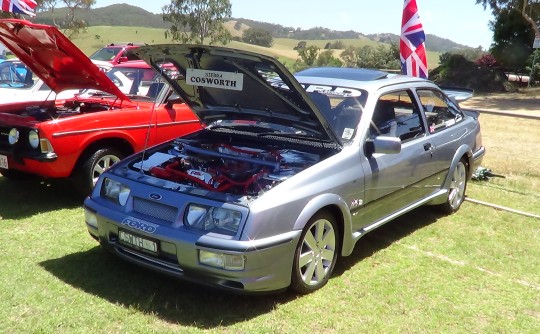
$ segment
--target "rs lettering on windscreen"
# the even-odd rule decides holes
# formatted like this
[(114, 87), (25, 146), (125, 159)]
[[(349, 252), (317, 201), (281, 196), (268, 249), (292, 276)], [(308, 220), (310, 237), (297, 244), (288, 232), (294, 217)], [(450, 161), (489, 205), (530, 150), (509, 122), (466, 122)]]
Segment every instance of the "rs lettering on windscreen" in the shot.
[(243, 89), (243, 73), (237, 73), (217, 71), (202, 70), (198, 69), (188, 68), (186, 70), (186, 83), (190, 85), (200, 86), (232, 90), (239, 90), (239, 91)]

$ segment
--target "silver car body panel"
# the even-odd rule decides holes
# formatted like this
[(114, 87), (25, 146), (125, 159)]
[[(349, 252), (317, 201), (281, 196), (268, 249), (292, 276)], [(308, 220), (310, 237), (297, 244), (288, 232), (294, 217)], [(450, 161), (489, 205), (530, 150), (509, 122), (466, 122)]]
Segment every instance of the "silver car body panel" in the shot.
[[(205, 129), (174, 143), (167, 143), (123, 160), (102, 175), (90, 197), (85, 200), (85, 210), (95, 218), (95, 223), (87, 223), (89, 232), (106, 248), (126, 259), (161, 272), (185, 279), (238, 291), (270, 291), (283, 289), (290, 285), (294, 254), (303, 229), (312, 217), (321, 210), (329, 210), (338, 219), (341, 241), (340, 254), (346, 256), (351, 254), (357, 241), (368, 232), (421, 205), (444, 203), (448, 195), (452, 172), (460, 160), (465, 159), (469, 165), (468, 176), (481, 159), (485, 150), (478, 142), (480, 128), (477, 118), (464, 114), (456, 123), (444, 130), (432, 133), (425, 130), (420, 136), (403, 142), (399, 154), (368, 153), (369, 129), (375, 106), (380, 96), (397, 91), (408, 91), (417, 99), (416, 88), (440, 91), (436, 85), (428, 81), (409, 77), (390, 75), (370, 81), (298, 75), (298, 85), (309, 90), (310, 85), (321, 87), (345, 87), (362, 92), (365, 102), (360, 120), (353, 135), (341, 147), (323, 148), (304, 138), (290, 139), (277, 136), (268, 139), (267, 144), (255, 144), (263, 140), (260, 136), (246, 137), (245, 131), (225, 131), (218, 128)], [(255, 195), (215, 191), (188, 183), (153, 175), (143, 168), (142, 159), (152, 160), (153, 154), (165, 155), (155, 165), (184, 156), (178, 148), (185, 141), (202, 144), (228, 137), (233, 144), (255, 150), (270, 147), (293, 147), (306, 157), (319, 156), (319, 160), (290, 175)], [(190, 228), (184, 224), (186, 207), (193, 203), (203, 206), (228, 208), (243, 213), (237, 232), (233, 234), (224, 234)], [(161, 249), (160, 257), (145, 255), (117, 243), (119, 227), (159, 241)], [(214, 268), (199, 263), (198, 255), (201, 250), (244, 255), (245, 269), (237, 271)], [(127, 204), (122, 206), (113, 203), (102, 196), (104, 178), (116, 180), (131, 190)], [(155, 232), (149, 233), (122, 224), (127, 218), (155, 225)], [(171, 214), (166, 222), (161, 215), (170, 210)], [(222, 153), (208, 154), (210, 160)], [(136, 207), (143, 202), (144, 212)], [(350, 69), (342, 69), (344, 78)], [(423, 118), (423, 127), (427, 130), (428, 126)], [(307, 95), (301, 94), (312, 104)], [(318, 118), (323, 114), (315, 111)]]

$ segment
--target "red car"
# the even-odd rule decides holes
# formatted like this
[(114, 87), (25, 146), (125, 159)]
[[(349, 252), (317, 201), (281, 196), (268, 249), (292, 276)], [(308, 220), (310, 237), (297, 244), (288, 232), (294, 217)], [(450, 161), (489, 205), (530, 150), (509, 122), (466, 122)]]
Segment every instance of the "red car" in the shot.
[(13, 179), (30, 174), (46, 178), (73, 178), (78, 190), (87, 195), (103, 170), (126, 156), (145, 148), (196, 130), (201, 128), (200, 122), (185, 103), (176, 96), (168, 85), (161, 80), (161, 76), (147, 64), (141, 61), (130, 62), (115, 66), (106, 74), (102, 71), (55, 27), (35, 24), (23, 20), (5, 19), (0, 21), (0, 41), (20, 59), (55, 92), (71, 89), (85, 90), (74, 98), (61, 101), (25, 102), (0, 106), (0, 172), (5, 178)]
[(112, 43), (94, 52), (94, 53), (88, 57), (93, 60), (104, 61), (108, 62), (114, 65), (129, 61), (136, 60), (140, 59), (134, 53), (130, 52), (137, 48), (143, 44), (125, 43)]

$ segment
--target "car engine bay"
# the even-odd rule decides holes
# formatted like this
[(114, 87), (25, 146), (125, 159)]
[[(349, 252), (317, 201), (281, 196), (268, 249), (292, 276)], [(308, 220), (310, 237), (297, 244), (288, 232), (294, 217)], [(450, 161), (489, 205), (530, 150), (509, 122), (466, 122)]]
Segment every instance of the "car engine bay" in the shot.
[(162, 179), (202, 189), (236, 195), (256, 197), (269, 190), (278, 184), (322, 160), (321, 154), (289, 148), (279, 148), (275, 145), (238, 145), (220, 141), (199, 142), (195, 140), (177, 139), (168, 150), (155, 152), (142, 161), (135, 162), (132, 167), (143, 171), (147, 174)]

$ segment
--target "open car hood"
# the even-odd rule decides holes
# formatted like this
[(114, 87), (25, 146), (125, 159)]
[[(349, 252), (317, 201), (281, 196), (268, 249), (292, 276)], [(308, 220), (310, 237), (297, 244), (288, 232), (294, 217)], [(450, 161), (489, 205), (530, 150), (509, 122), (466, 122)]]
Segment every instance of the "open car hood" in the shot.
[(129, 100), (110, 79), (79, 49), (64, 35), (56, 28), (51, 26), (36, 24), (24, 20), (10, 19), (1, 19), (0, 24), (0, 41), (12, 52), (56, 93), (70, 89), (95, 89), (112, 94), (123, 100)]
[(304, 135), (341, 144), (331, 129), (330, 126), (306, 92), (290, 72), (274, 58), (254, 53), (227, 48), (212, 46), (167, 44), (142, 46), (133, 51), (159, 72), (159, 64), (167, 63), (173, 64), (177, 71), (162, 75), (198, 116), (203, 123), (207, 125), (217, 121), (232, 120), (263, 122), (291, 127), (302, 131)]

